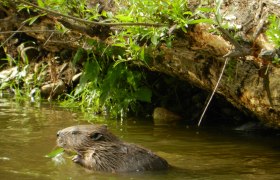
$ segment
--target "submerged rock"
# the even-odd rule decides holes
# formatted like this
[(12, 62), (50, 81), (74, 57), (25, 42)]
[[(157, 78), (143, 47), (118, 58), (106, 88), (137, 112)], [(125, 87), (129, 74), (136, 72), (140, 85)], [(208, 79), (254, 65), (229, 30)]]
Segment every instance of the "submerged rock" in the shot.
[(155, 123), (170, 123), (177, 122), (183, 119), (182, 118), (182, 117), (173, 112), (170, 111), (162, 107), (157, 107), (156, 109), (155, 107), (153, 114), (153, 118)]
[(258, 122), (248, 122), (244, 124), (235, 128), (235, 130), (240, 131), (251, 131), (265, 129), (265, 127), (261, 124)]

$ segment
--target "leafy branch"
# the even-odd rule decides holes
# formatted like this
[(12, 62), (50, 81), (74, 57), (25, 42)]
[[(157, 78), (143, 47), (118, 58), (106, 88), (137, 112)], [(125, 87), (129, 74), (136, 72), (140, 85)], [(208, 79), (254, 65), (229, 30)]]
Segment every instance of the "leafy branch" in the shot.
[(146, 23), (114, 23), (98, 22), (87, 20), (79, 18), (73, 16), (67, 15), (51, 10), (38, 6), (32, 3), (21, 0), (16, 0), (19, 2), (23, 4), (28, 5), (45, 12), (58, 16), (63, 17), (77, 21), (83, 23), (95, 25), (104, 26), (147, 26), (158, 27), (167, 26), (164, 24)]

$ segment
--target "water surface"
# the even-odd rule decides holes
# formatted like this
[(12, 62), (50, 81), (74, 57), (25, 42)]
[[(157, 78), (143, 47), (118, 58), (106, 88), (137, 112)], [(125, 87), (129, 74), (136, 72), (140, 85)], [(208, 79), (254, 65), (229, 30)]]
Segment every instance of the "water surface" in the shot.
[[(241, 132), (228, 129), (216, 128), (191, 128), (176, 126), (157, 126), (148, 120), (132, 119), (124, 121), (108, 120), (86, 116), (79, 112), (74, 112), (50, 103), (43, 103), (39, 105), (27, 103), (18, 103), (8, 99), (0, 99), (0, 170), (0, 179), (99, 179), (214, 179), (280, 179), (280, 147), (279, 136), (275, 133), (271, 135), (261, 133)], [(89, 123), (106, 123), (113, 132), (122, 139), (126, 141), (138, 144), (152, 150), (167, 160), (174, 167), (166, 172), (149, 172), (121, 174), (101, 173), (93, 172), (86, 170), (78, 165), (74, 164), (68, 156), (64, 156), (59, 160), (44, 157), (55, 148), (56, 134), (58, 130), (72, 125)]]

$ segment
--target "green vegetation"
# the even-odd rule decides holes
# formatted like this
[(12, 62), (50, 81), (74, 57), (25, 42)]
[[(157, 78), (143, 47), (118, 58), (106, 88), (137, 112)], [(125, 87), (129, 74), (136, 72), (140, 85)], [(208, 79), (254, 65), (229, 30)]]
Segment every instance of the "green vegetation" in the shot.
[(45, 80), (45, 71), (47, 66), (43, 64), (39, 64), (35, 69), (33, 64), (31, 64), (28, 57), (26, 53), (27, 50), (34, 49), (34, 44), (31, 42), (25, 42), (18, 46), (19, 57), (14, 58), (8, 54), (6, 58), (0, 59), (6, 62), (6, 64), (13, 65), (14, 67), (10, 69), (6, 70), (8, 72), (3, 74), (6, 76), (1, 77), (0, 82), (0, 90), (9, 89), (11, 93), (13, 93), (17, 99), (31, 98), (32, 103), (36, 100), (40, 99), (40, 93), (39, 88)]
[[(153, 1), (143, 0), (133, 0), (127, 1), (121, 0), (117, 0), (112, 4), (105, 4), (94, 3), (84, 0), (37, 0), (37, 8), (23, 1), (19, 0), (21, 4), (17, 7), (20, 12), (24, 11), (30, 14), (30, 18), (26, 19), (24, 23), (27, 25), (31, 25), (41, 18), (49, 13), (55, 12), (69, 18), (80, 19), (87, 25), (87, 22), (103, 25), (111, 25), (116, 26), (115, 30), (110, 32), (107, 38), (110, 42), (109, 46), (85, 36), (83, 40), (87, 45), (87, 50), (80, 48), (73, 57), (72, 62), (73, 66), (82, 65), (82, 74), (79, 84), (75, 86), (72, 92), (59, 97), (65, 107), (79, 107), (87, 111), (98, 113), (108, 113), (112, 116), (124, 116), (129, 112), (137, 112), (143, 103), (150, 103), (153, 95), (153, 90), (146, 79), (147, 75), (143, 67), (149, 68), (149, 63), (154, 59), (149, 52), (155, 52), (162, 43), (171, 48), (175, 32), (181, 31), (186, 32), (190, 25), (200, 23), (214, 23), (208, 17), (208, 13), (213, 12), (213, 9), (200, 6), (192, 12), (189, 8), (187, 0), (157, 0)], [(6, 83), (2, 83), (1, 89), (5, 89), (7, 85), (12, 89), (16, 89), (16, 94), (28, 97), (32, 94), (40, 95), (39, 88), (44, 80), (44, 72), (47, 67), (42, 65), (38, 71), (34, 72), (32, 66), (29, 62), (28, 57), (23, 54), (15, 60), (9, 57), (18, 68), (18, 72), (13, 80)], [(57, 20), (56, 25), (57, 30), (63, 33), (68, 30)], [(138, 63), (142, 64), (142, 68), (138, 67)], [(24, 83), (19, 83), (19, 81), (24, 81)], [(28, 76), (32, 73), (32, 77)]]
[[(108, 113), (113, 116), (124, 116), (130, 112), (137, 112), (143, 104), (151, 102), (154, 94), (156, 93), (147, 80), (148, 76), (145, 69), (150, 69), (149, 64), (156, 60), (155, 57), (160, 54), (159, 47), (163, 45), (169, 48), (172, 47), (172, 42), (183, 32), (187, 32), (190, 27), (194, 24), (203, 23), (209, 23), (224, 29), (229, 28), (227, 24), (223, 22), (223, 16), (220, 11), (223, 0), (215, 0), (215, 7), (211, 7), (208, 1), (203, 1), (194, 8), (190, 9), (188, 0), (115, 0), (108, 4), (92, 3), (95, 1), (79, 0), (38, 0), (35, 6), (31, 5), (27, 2), (20, 0), (14, 1), (20, 4), (17, 7), (18, 11), (29, 14), (24, 22), (25, 25), (32, 25), (47, 15), (52, 15), (58, 19), (64, 18), (73, 20), (78, 25), (89, 27), (105, 27), (109, 32), (99, 31), (100, 34), (104, 33), (105, 38), (97, 40), (86, 35), (81, 37), (80, 42), (80, 47), (71, 57), (71, 65), (81, 67), (82, 75), (78, 84), (73, 87), (72, 91), (59, 97), (63, 102), (62, 104), (69, 107), (80, 107), (87, 111), (98, 113)], [(39, 88), (45, 80), (45, 71), (49, 68), (47, 64), (41, 64), (35, 72), (34, 65), (25, 53), (28, 48), (33, 48), (32, 41), (26, 44), (20, 51), (18, 57), (14, 57), (7, 55), (5, 59), (8, 64), (16, 65), (18, 67), (15, 72), (13, 77), (8, 77), (4, 80), (2, 80), (0, 89), (4, 89), (8, 87), (20, 96), (24, 96), (36, 98), (40, 96)], [(276, 46), (276, 48), (280, 48), (279, 35), (279, 19), (272, 15), (269, 20), (270, 24), (267, 35)], [(71, 31), (58, 20), (55, 23), (56, 30), (62, 34)], [(234, 74), (235, 63), (226, 69), (229, 75)], [(8, 6), (9, 1), (2, 1), (3, 6)], [(279, 62), (279, 58), (275, 57), (275, 62)]]
[[(145, 73), (139, 69), (135, 71), (135, 68), (129, 68), (129, 66), (126, 62), (115, 65), (112, 63), (106, 63), (106, 59), (97, 59), (92, 52), (87, 52), (87, 59), (84, 65), (84, 71), (79, 84), (74, 90), (71, 94), (66, 96), (66, 100), (63, 104), (67, 106), (78, 106), (84, 109), (88, 109), (96, 113), (100, 113), (104, 112), (114, 116), (122, 115), (122, 116), (130, 110), (137, 110), (136, 106), (138, 101), (147, 102), (151, 102), (151, 98), (152, 94), (151, 90), (144, 84)], [(78, 51), (75, 57), (79, 56), (80, 51)]]
[(52, 151), (46, 155), (45, 156), (45, 157), (52, 158), (56, 157), (57, 156), (62, 153), (63, 153), (64, 149), (62, 148), (58, 148)]
[(273, 42), (277, 49), (278, 48), (280, 47), (280, 19), (275, 15), (271, 15), (270, 17), (269, 15), (269, 20), (270, 24), (268, 30), (267, 29), (266, 34), (271, 42)]
[[(280, 47), (280, 19), (275, 15), (270, 15), (268, 19), (270, 23), (270, 24), (266, 32), (266, 34), (270, 41), (274, 44), (276, 49), (279, 49)], [(278, 64), (280, 62), (280, 58), (276, 52), (276, 56), (275, 54), (273, 62), (274, 63)]]

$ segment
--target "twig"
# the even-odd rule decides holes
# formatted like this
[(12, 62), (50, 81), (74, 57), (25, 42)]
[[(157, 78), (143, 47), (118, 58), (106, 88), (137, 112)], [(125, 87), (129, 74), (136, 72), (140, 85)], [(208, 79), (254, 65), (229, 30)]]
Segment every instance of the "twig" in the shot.
[(225, 40), (229, 41), (233, 46), (234, 44), (235, 49), (240, 51), (242, 48), (242, 46), (232, 37), (228, 31), (220, 26), (218, 26), (217, 28), (222, 34), (222, 36)]
[(54, 33), (54, 32), (52, 32), (50, 36), (48, 38), (43, 45), (44, 47), (53, 35)]
[(222, 77), (226, 66), (229, 60), (229, 56), (228, 58), (227, 56), (225, 61), (219, 77), (215, 87), (213, 90), (213, 91), (203, 111), (203, 112), (200, 117), (198, 124), (199, 127), (205, 114), (212, 99), (217, 89)]
[(220, 26), (216, 28), (222, 33), (222, 37), (226, 40), (230, 42), (234, 47), (235, 49), (231, 51), (223, 57), (243, 57), (247, 55), (251, 54), (251, 49), (249, 49), (246, 47), (242, 46), (232, 37), (228, 31)]
[(96, 25), (107, 26), (147, 26), (158, 27), (167, 26), (166, 24), (162, 24), (148, 23), (113, 23), (97, 22), (86, 20), (72, 16), (62, 14), (55, 11), (51, 10), (41, 7), (38, 6), (32, 3), (21, 0), (16, 0), (19, 2), (23, 4), (31, 6), (45, 12), (47, 12), (51, 14), (63, 17), (70, 19), (72, 19), (76, 21), (88, 24)]

